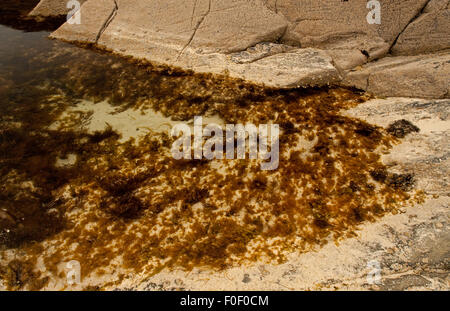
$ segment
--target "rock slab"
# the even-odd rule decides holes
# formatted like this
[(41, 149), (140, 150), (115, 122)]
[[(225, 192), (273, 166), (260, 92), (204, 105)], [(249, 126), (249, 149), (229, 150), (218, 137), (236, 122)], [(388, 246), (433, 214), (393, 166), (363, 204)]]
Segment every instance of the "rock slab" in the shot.
[(407, 56), (387, 57), (372, 63), (367, 64), (361, 68), (356, 69), (349, 72), (344, 79), (343, 84), (365, 90), (380, 96), (400, 96), (424, 98), (449, 98), (450, 90), (449, 78), (450, 76), (450, 52), (442, 52), (444, 53), (416, 56)]
[[(202, 73), (223, 74), (276, 88), (307, 87), (334, 84), (354, 86), (381, 96), (401, 96), (431, 98), (449, 98), (448, 78), (450, 74), (448, 63), (450, 47), (449, 0), (428, 0), (382, 1), (380, 8), (381, 23), (369, 23), (367, 17), (371, 8), (366, 0), (345, 1), (337, 0), (159, 0), (152, 1), (135, 0), (87, 0), (81, 8), (81, 25), (65, 23), (51, 37), (71, 42), (89, 43), (122, 55)], [(66, 2), (62, 0), (42, 0), (40, 5), (47, 3)]]

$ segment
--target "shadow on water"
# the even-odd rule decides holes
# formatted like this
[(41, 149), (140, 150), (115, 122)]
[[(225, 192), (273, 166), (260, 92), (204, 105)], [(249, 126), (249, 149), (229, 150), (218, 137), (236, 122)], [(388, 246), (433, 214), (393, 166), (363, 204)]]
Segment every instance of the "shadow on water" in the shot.
[(55, 30), (66, 21), (66, 16), (51, 17), (43, 18), (36, 18), (27, 16), (39, 2), (39, 0), (2, 0), (0, 4), (0, 24), (11, 27), (15, 29), (32, 32), (39, 31), (51, 31)]

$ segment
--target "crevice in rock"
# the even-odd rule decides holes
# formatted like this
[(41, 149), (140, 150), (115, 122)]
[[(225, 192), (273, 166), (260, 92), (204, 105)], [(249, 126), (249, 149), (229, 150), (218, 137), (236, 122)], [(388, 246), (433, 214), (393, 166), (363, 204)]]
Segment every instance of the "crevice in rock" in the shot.
[(399, 38), (402, 34), (409, 26), (411, 24), (416, 20), (423, 14), (425, 9), (432, 0), (428, 0), (419, 11), (405, 26), (399, 33), (394, 40), (389, 49), (388, 54), (391, 54), (392, 52), (393, 47), (395, 46)]
[(195, 0), (193, 7), (191, 18), (191, 27), (193, 22), (193, 21), (196, 8), (197, 4), (197, 1), (199, 0)]
[(450, 98), (450, 90), (447, 90), (443, 97), (445, 99), (446, 99)]
[(263, 41), (256, 44), (246, 49), (228, 54), (233, 62), (239, 64), (248, 64), (253, 63), (262, 59), (276, 55), (290, 52), (296, 49), (296, 47), (280, 44), (273, 42)]
[(332, 65), (338, 73), (339, 77), (339, 81), (338, 82), (342, 81), (346, 74), (344, 70), (339, 66), (336, 63), (333, 57), (328, 53), (331, 59), (331, 63)]
[(368, 91), (369, 87), (370, 79), (371, 74), (369, 73), (368, 72), (366, 83), (365, 91)]
[(95, 42), (97, 44), (101, 36), (110, 24), (117, 14), (118, 8), (117, 0), (113, 0), (114, 2), (114, 7), (111, 13), (107, 19), (102, 26), (98, 33), (96, 37)]
[[(208, 8), (206, 12), (200, 19), (197, 23), (197, 24), (190, 38), (186, 44), (182, 49), (176, 59), (177, 60), (179, 59), (189, 45), (190, 45), (194, 38), (197, 32), (207, 15), (210, 13), (211, 9), (211, 0), (209, 0)], [(196, 1), (194, 5), (195, 6), (196, 6)], [(195, 7), (194, 8), (195, 11)]]
[(279, 37), (273, 42), (280, 44), (281, 44), (282, 39), (286, 34), (288, 30), (289, 26), (290, 25), (286, 25), (283, 31)]

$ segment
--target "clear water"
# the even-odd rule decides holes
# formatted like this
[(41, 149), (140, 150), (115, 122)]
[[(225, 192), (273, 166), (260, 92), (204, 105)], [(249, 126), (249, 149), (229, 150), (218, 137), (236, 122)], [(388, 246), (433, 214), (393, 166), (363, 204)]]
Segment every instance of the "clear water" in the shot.
[[(398, 203), (407, 199), (404, 191), (372, 177), (386, 175), (386, 168), (380, 161), (379, 146), (390, 147), (393, 140), (382, 129), (359, 120), (340, 115), (340, 111), (365, 101), (369, 97), (353, 90), (332, 88), (276, 91), (223, 77), (200, 75), (128, 61), (113, 55), (47, 39), (49, 32), (25, 32), (0, 25), (0, 259), (10, 257), (0, 264), (0, 277), (10, 289), (64, 288), (49, 284), (60, 276), (58, 265), (74, 259), (80, 261), (85, 273), (111, 274), (111, 278), (119, 283), (123, 276), (113, 271), (118, 257), (123, 259), (124, 274), (146, 271), (152, 275), (165, 267), (190, 269), (199, 266), (222, 269), (245, 260), (253, 261), (268, 257), (275, 262), (284, 261), (282, 252), (305, 251), (309, 246), (326, 244), (330, 235), (339, 238), (352, 231), (364, 220), (371, 220), (395, 209)], [(249, 161), (227, 162), (227, 174), (221, 174), (207, 161), (176, 161), (167, 155), (171, 141), (167, 136), (156, 133), (146, 135), (146, 139), (138, 144), (120, 142), (115, 132), (110, 129), (89, 134), (73, 129), (83, 123), (83, 117), (72, 117), (64, 129), (54, 129), (54, 125), (66, 112), (85, 106), (88, 101), (93, 109), (109, 111), (105, 105), (110, 105), (120, 118), (123, 112), (134, 111), (128, 125), (145, 127), (145, 119), (133, 114), (139, 109), (156, 111), (173, 121), (189, 121), (196, 115), (208, 116), (219, 115), (226, 123), (281, 124), (280, 150), (293, 150), (302, 138), (311, 142), (311, 152), (299, 151), (282, 153), (279, 170), (262, 174), (257, 163)], [(45, 264), (46, 274), (40, 275), (34, 270), (38, 258)], [(94, 285), (103, 286), (102, 279), (97, 279)], [(74, 167), (64, 168), (75, 159)], [(53, 243), (53, 248), (46, 247), (46, 243)], [(147, 122), (160, 122), (150, 118)]]

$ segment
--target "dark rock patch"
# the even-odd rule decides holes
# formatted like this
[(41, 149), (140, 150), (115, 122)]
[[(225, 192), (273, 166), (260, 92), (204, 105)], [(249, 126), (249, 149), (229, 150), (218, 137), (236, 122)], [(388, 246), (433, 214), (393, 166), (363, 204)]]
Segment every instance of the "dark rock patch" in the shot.
[(420, 129), (409, 121), (404, 119), (400, 120), (398, 120), (392, 123), (388, 126), (387, 131), (392, 135), (398, 138), (403, 138), (410, 133), (414, 132), (418, 132), (421, 130)]

